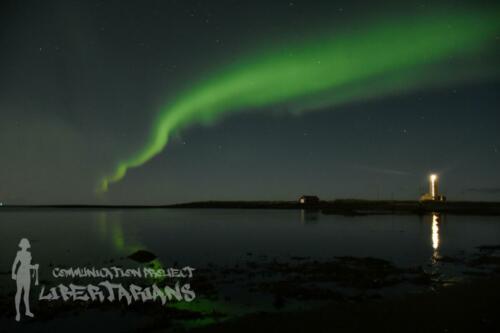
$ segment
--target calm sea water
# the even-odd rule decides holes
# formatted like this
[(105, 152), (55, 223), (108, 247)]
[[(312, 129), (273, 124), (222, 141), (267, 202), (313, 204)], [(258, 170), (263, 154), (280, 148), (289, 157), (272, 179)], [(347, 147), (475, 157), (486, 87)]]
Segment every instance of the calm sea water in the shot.
[[(383, 215), (348, 217), (296, 210), (140, 209), (116, 210), (86, 209), (0, 209), (0, 283), (1, 287), (0, 298), (6, 301), (6, 308), (10, 309), (15, 285), (10, 276), (10, 271), (21, 237), (30, 239), (33, 262), (40, 264), (40, 280), (50, 283), (50, 275), (52, 267), (108, 267), (114, 265), (135, 267), (137, 263), (125, 257), (140, 249), (154, 253), (163, 267), (180, 267), (189, 266), (209, 272), (214, 267), (241, 267), (250, 261), (275, 260), (279, 262), (293, 261), (297, 257), (320, 261), (327, 261), (339, 256), (372, 257), (388, 260), (399, 267), (431, 266), (435, 269), (447, 269), (436, 264), (435, 257), (463, 257), (477, 253), (477, 246), (500, 244), (500, 217), (489, 216)], [(217, 303), (206, 303), (218, 310), (224, 308), (224, 299), (230, 299), (230, 311), (242, 308), (235, 304), (247, 303), (247, 309), (254, 310), (259, 307), (248, 302), (254, 293), (250, 291), (243, 292), (247, 277), (238, 283), (234, 278), (226, 285), (215, 285), (226, 293)], [(71, 327), (76, 319), (61, 315), (53, 325), (58, 328), (66, 320)], [(100, 313), (90, 315), (86, 323), (101, 322), (100, 316), (112, 316)], [(266, 306), (273, 302), (272, 296), (265, 295), (257, 300)], [(33, 327), (49, 327), (52, 322), (36, 323)], [(148, 318), (140, 317), (137, 327), (149, 322)], [(5, 317), (4, 322), (14, 325), (12, 318)], [(135, 317), (129, 317), (124, 326), (131, 327), (130, 321)], [(448, 274), (461, 274), (452, 270)]]
[(432, 216), (396, 215), (349, 217), (306, 212), (298, 210), (222, 210), (210, 209), (78, 210), (33, 209), (29, 210), (0, 210), (0, 272), (9, 271), (18, 248), (17, 244), (21, 238), (26, 237), (32, 242), (33, 261), (41, 264), (66, 265), (100, 264), (104, 261), (128, 255), (139, 248), (153, 252), (166, 265), (202, 267), (211, 264), (235, 264), (251, 254), (256, 256), (263, 255), (275, 258), (285, 258), (293, 256), (308, 256), (316, 259), (331, 258), (335, 256), (370, 256), (389, 260), (398, 265), (406, 266), (426, 264), (436, 252), (443, 256), (454, 256), (460, 253), (474, 251), (475, 247), (486, 244), (496, 244), (500, 242), (500, 217), (468, 216), (442, 216), (434, 221)]

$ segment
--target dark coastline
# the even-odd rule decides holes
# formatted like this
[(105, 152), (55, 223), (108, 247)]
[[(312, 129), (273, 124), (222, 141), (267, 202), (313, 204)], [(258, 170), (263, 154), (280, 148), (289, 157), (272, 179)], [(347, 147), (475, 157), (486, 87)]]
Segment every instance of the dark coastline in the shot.
[(462, 201), (434, 202), (405, 201), (401, 200), (370, 200), (348, 199), (339, 199), (331, 201), (323, 201), (313, 204), (300, 204), (295, 201), (210, 201), (186, 203), (167, 205), (5, 205), (0, 208), (0, 212), (15, 209), (133, 209), (302, 209), (310, 211), (320, 211), (325, 214), (353, 216), (387, 214), (419, 214), (438, 213), (464, 215), (500, 215), (500, 202), (484, 202)]
[(300, 312), (271, 314), (265, 313), (252, 314), (236, 320), (229, 321), (195, 330), (195, 332), (253, 332), (257, 331), (280, 332), (420, 332), (494, 332), (500, 330), (500, 318), (498, 314), (498, 298), (500, 294), (500, 280), (497, 275), (489, 278), (473, 280), (465, 283), (420, 294), (406, 295), (393, 298), (368, 300), (363, 302), (334, 303), (321, 309)]
[(462, 215), (500, 215), (500, 202), (468, 202), (462, 201), (458, 202), (430, 202), (387, 200), (338, 199), (333, 201), (321, 201), (316, 204), (301, 204), (297, 202), (287, 201), (217, 201), (197, 202), (165, 206), (169, 208), (208, 208), (231, 209), (302, 209), (314, 211), (320, 211), (325, 214), (348, 215), (397, 214), (415, 214), (442, 213)]

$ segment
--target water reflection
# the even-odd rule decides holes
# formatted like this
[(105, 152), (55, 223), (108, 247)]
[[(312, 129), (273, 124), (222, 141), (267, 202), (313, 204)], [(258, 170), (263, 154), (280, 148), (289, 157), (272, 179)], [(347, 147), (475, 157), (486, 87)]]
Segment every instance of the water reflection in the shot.
[(434, 252), (437, 252), (439, 248), (439, 216), (437, 213), (433, 213), (432, 216), (432, 245)]
[(318, 210), (309, 210), (301, 209), (300, 212), (300, 220), (302, 224), (315, 224), (319, 222), (319, 216), (320, 214)]
[(436, 213), (432, 213), (431, 238), (433, 252), (432, 257), (432, 262), (433, 264), (437, 264), (438, 260), (440, 257), (440, 237), (441, 239), (440, 230), (440, 226), (441, 218), (440, 214)]
[[(97, 220), (98, 231), (102, 240), (112, 245), (114, 250), (117, 254), (126, 257), (139, 250), (146, 250), (147, 248), (144, 244), (136, 239), (131, 237), (132, 236), (129, 231), (126, 238), (121, 215), (122, 214), (109, 214), (106, 212), (102, 212), (98, 215)], [(164, 264), (157, 258), (148, 263), (149, 267), (157, 270), (160, 269), (164, 269)], [(150, 278), (151, 282), (156, 282), (164, 280), (162, 276), (161, 278)]]
[(120, 255), (127, 255), (139, 249), (140, 245), (125, 239), (125, 234), (123, 228), (120, 214), (116, 214), (110, 215), (106, 212), (100, 212), (97, 218), (98, 233), (101, 239), (106, 242), (112, 244), (115, 251)]

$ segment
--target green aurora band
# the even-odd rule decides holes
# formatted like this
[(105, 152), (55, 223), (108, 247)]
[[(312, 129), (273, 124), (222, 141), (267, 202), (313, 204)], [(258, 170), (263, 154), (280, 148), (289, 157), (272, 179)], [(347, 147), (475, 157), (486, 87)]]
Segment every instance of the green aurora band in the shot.
[(277, 47), (241, 60), (213, 74), (186, 91), (162, 109), (155, 120), (150, 135), (142, 150), (118, 163), (113, 173), (99, 180), (98, 192), (107, 192), (109, 184), (117, 182), (124, 177), (128, 169), (138, 167), (146, 163), (165, 148), (170, 135), (183, 128), (197, 124), (210, 123), (231, 112), (283, 105), (293, 105), (294, 112), (335, 106), (368, 98), (378, 98), (392, 94), (455, 82), (476, 80), (492, 74), (492, 68), (474, 65), (455, 64), (450, 59), (474, 60), (474, 55), (492, 46), (499, 33), (500, 17), (498, 10), (465, 10), (460, 12), (426, 15), (411, 18), (387, 20), (367, 23), (365, 27), (333, 34), (328, 37)]

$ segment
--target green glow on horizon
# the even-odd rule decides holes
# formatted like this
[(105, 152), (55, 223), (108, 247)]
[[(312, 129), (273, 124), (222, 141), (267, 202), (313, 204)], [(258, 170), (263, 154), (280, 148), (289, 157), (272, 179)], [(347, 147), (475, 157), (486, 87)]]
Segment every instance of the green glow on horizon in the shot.
[(295, 111), (325, 107), (330, 107), (374, 97), (381, 97), (400, 92), (455, 82), (477, 79), (488, 74), (488, 70), (476, 68), (451, 68), (442, 65), (451, 57), (466, 57), (491, 45), (500, 28), (498, 11), (468, 11), (422, 16), (415, 18), (386, 20), (370, 23), (361, 29), (331, 35), (327, 38), (319, 38), (258, 54), (215, 72), (209, 79), (199, 82), (188, 89), (160, 111), (153, 124), (150, 138), (141, 150), (127, 159), (120, 161), (113, 172), (100, 181), (99, 191), (106, 192), (110, 184), (120, 181), (129, 169), (141, 166), (161, 152), (167, 144), (170, 135), (179, 130), (192, 125), (212, 122), (231, 112), (274, 106), (291, 102)]

